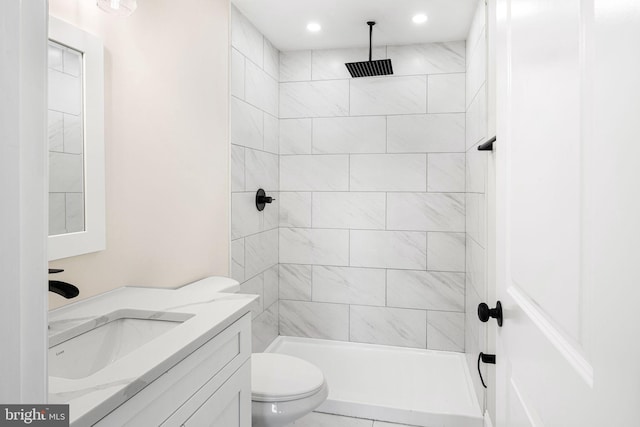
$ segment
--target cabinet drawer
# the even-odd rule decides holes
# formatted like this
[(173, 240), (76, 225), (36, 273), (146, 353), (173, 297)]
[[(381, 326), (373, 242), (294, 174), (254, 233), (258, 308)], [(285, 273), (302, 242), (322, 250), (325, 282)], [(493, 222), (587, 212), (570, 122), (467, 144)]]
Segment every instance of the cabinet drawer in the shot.
[[(248, 313), (242, 317), (170, 369), (101, 420), (94, 425), (101, 427), (122, 426), (160, 425), (182, 406), (199, 392), (207, 383), (216, 379), (222, 383), (249, 359), (251, 351), (251, 314)], [(195, 402), (194, 412), (210, 394), (202, 397), (199, 403)]]
[[(251, 378), (250, 361), (248, 360), (234, 374), (211, 395), (206, 399), (202, 405), (193, 412), (191, 409), (179, 410), (161, 427), (176, 425), (183, 427), (251, 427)], [(187, 417), (185, 422), (180, 421)]]

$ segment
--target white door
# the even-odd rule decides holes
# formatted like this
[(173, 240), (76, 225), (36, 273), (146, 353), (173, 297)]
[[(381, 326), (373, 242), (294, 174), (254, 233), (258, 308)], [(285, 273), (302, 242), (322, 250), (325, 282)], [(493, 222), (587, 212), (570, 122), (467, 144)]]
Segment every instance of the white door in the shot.
[(496, 147), (497, 229), (497, 294), (504, 308), (504, 326), (497, 331), (497, 426), (502, 427), (537, 426), (566, 427), (577, 426), (640, 427), (640, 0), (497, 0), (497, 75), (498, 141)]
[(43, 404), (47, 398), (47, 258), (47, 211), (48, 183), (47, 172), (48, 150), (46, 113), (47, 109), (47, 0), (0, 0), (0, 404), (18, 403)]

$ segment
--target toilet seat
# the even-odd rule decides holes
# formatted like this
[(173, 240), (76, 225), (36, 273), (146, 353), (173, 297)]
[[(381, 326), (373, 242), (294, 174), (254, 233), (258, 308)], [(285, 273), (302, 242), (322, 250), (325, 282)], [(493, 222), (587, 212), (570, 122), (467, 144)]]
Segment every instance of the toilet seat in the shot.
[(252, 400), (259, 402), (277, 402), (301, 399), (311, 396), (321, 390), (325, 382), (322, 372), (314, 365), (304, 360), (283, 354), (271, 353), (254, 353), (251, 358), (252, 370), (251, 386), (252, 390)]

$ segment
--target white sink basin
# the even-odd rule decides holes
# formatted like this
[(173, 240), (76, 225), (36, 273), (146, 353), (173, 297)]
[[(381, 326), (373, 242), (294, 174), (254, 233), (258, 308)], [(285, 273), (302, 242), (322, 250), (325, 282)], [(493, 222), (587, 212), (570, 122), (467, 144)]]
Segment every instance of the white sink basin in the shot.
[(64, 337), (51, 337), (48, 356), (49, 376), (71, 379), (78, 379), (90, 376), (140, 347), (174, 328), (192, 316), (188, 314), (164, 312), (164, 313), (133, 310), (119, 310), (97, 320), (78, 325), (66, 333)]

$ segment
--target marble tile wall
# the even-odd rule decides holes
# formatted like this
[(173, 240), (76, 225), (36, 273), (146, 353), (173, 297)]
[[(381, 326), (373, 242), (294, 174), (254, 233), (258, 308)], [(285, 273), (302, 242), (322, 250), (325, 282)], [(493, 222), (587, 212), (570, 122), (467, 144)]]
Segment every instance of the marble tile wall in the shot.
[(83, 123), (82, 114), (83, 106), (82, 83), (83, 79), (81, 63), (82, 55), (78, 52), (53, 42), (49, 42), (48, 51), (48, 79), (49, 83), (48, 108), (49, 172), (49, 235), (56, 235), (82, 231), (85, 229), (84, 220), (84, 162)]
[[(487, 81), (486, 75), (487, 61), (485, 26), (485, 1), (478, 1), (478, 5), (467, 40), (467, 64), (465, 106), (466, 112), (466, 134), (465, 138), (466, 162), (465, 182), (466, 226), (465, 238), (466, 242), (466, 280), (465, 284), (466, 302), (466, 317), (465, 332), (466, 354), (469, 367), (480, 404), (484, 407), (485, 393), (477, 373), (477, 359), (479, 351), (486, 351), (486, 342), (487, 326), (479, 321), (476, 314), (478, 303), (487, 302), (486, 271), (487, 262), (486, 255), (486, 213), (487, 209), (485, 193), (487, 176), (487, 153), (477, 151), (477, 146), (491, 136), (487, 134), (487, 103), (486, 99)], [(486, 367), (483, 365), (484, 375), (486, 380)]]
[[(278, 192), (280, 184), (279, 169), (279, 52), (236, 8), (232, 6), (231, 93), (231, 172), (232, 176), (231, 255), (231, 267), (232, 277), (240, 282), (242, 292), (260, 295), (260, 300), (252, 307), (253, 317), (252, 331), (254, 352), (263, 351), (279, 333), (278, 319), (279, 315), (279, 248), (279, 221), (278, 206), (280, 199)], [(260, 188), (265, 189), (268, 195), (274, 196), (277, 200), (260, 213), (255, 206), (255, 193)]]
[[(395, 76), (351, 79), (343, 63), (367, 58), (366, 48), (280, 52), (279, 219), (279, 316), (280, 334), (440, 350), (465, 351), (466, 196), (466, 45), (465, 41), (408, 46), (377, 47), (374, 56), (392, 58)], [(243, 130), (254, 148), (260, 139), (252, 117)], [(247, 218), (243, 225), (250, 233), (261, 229), (260, 218)]]

